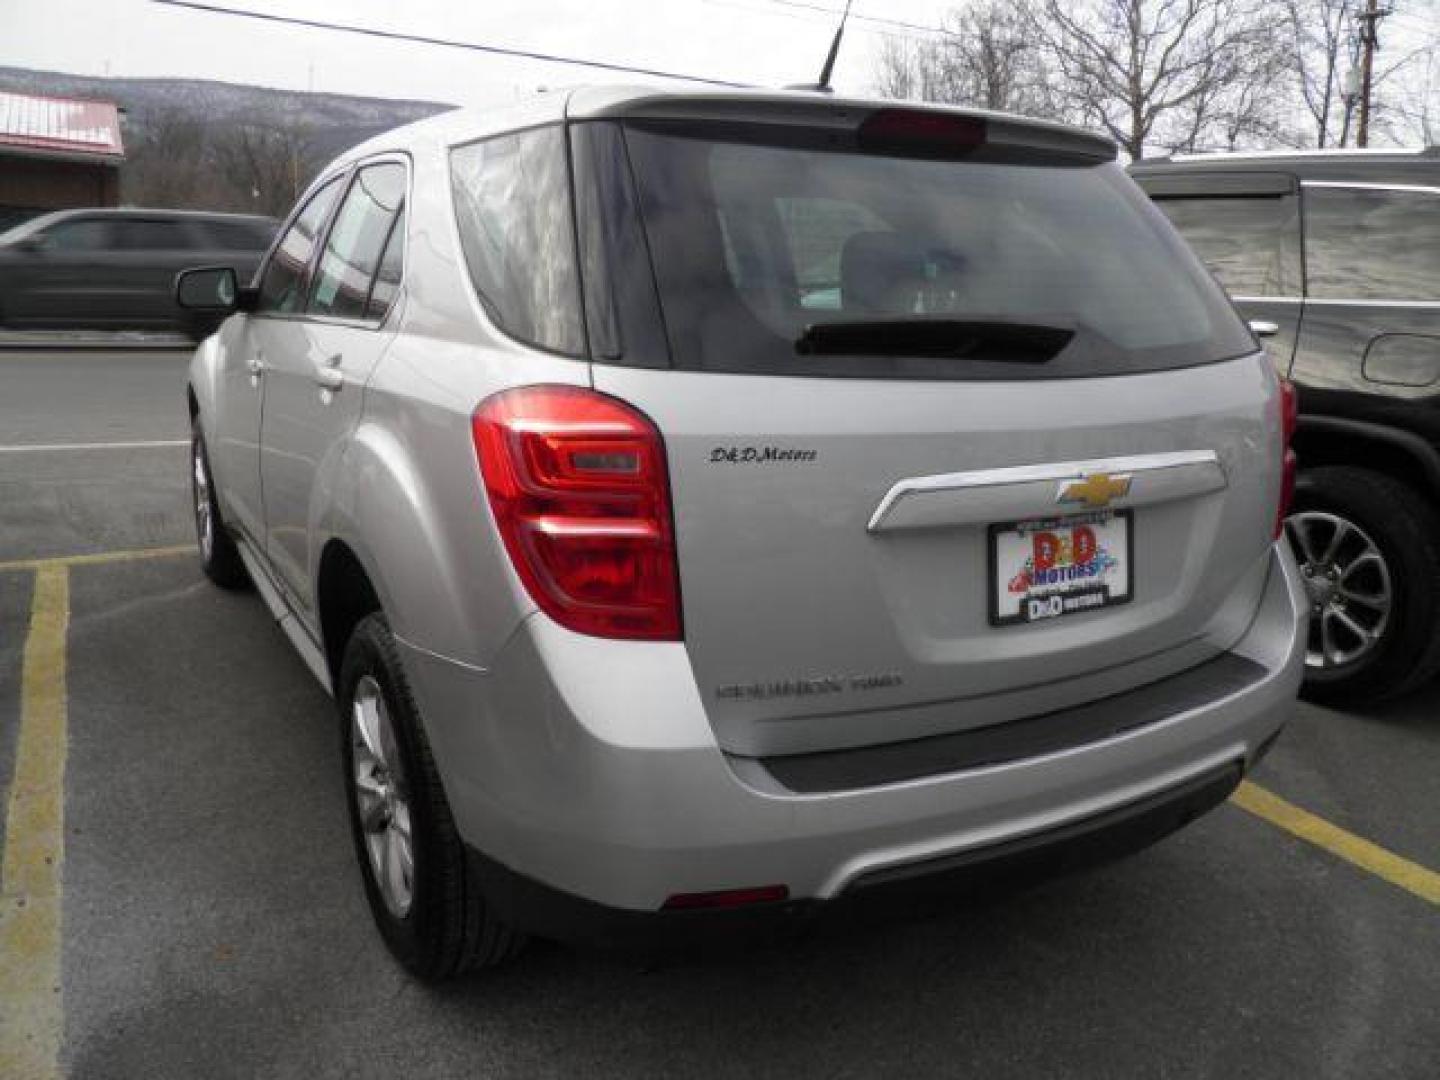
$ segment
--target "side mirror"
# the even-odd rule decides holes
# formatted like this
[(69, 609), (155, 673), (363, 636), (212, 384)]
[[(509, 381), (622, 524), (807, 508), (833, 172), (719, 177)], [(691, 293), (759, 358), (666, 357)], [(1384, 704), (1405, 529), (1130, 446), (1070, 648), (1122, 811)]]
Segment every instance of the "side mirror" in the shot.
[(183, 309), (195, 311), (227, 314), (239, 309), (240, 290), (234, 269), (229, 267), (205, 267), (181, 271), (175, 279), (175, 295), (178, 305)]

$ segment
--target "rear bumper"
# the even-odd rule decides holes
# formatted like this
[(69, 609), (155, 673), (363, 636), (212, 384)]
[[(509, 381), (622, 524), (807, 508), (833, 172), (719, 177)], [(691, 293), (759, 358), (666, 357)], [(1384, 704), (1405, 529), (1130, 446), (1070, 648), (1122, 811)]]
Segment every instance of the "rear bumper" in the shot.
[(911, 911), (930, 900), (948, 901), (987, 890), (1011, 888), (1109, 861), (1142, 849), (1185, 826), (1229, 797), (1244, 773), (1238, 761), (1143, 799), (1050, 830), (860, 876), (833, 900), (798, 899), (725, 910), (638, 911), (606, 905), (556, 889), (512, 870), (472, 848), (469, 854), (489, 902), (505, 922), (534, 936), (604, 948), (640, 952), (687, 950), (698, 946), (761, 942), (782, 937), (823, 920)]
[[(777, 907), (781, 915), (893, 885), (902, 878), (929, 879), (992, 873), (1025, 861), (1052, 872), (1089, 856), (1142, 846), (1221, 800), (1287, 719), (1303, 671), (1304, 596), (1292, 558), (1278, 546), (1256, 617), (1233, 651), (1255, 674), (1203, 701), (1177, 693), (1175, 710), (1137, 728), (1118, 725), (1092, 741), (1003, 762), (844, 790), (791, 791), (765, 771), (740, 769), (716, 745), (682, 644), (611, 643), (567, 633), (541, 617), (527, 620), (489, 673), (406, 648), (405, 659), (460, 832), (477, 855), (489, 894), (521, 925), (552, 936), (626, 939), (635, 925), (666, 936), (665, 927), (731, 921), (693, 912), (659, 912), (669, 895), (784, 884), (793, 900)], [(735, 922), (774, 922), (756, 910), (732, 913)]]

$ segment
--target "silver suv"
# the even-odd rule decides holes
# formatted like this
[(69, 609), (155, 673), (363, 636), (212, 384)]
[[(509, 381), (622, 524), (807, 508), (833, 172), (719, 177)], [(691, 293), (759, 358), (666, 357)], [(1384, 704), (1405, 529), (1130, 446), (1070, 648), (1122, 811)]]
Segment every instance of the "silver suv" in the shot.
[(1059, 868), (1149, 843), (1221, 801), (1282, 728), (1303, 669), (1305, 593), (1278, 530), (1290, 489), (1293, 400), (1219, 289), (1095, 136), (1001, 115), (776, 93), (683, 94), (605, 88), (546, 95), (502, 112), (447, 114), (382, 136), (335, 161), (306, 193), (250, 287), (221, 266), (186, 271), (176, 285), (187, 306), (235, 313), (197, 351), (190, 373), (195, 511), (205, 572), (222, 586), (252, 582), (338, 706), (355, 844), (374, 918), (395, 955), (420, 976), (438, 978), (504, 958), (526, 934), (620, 944), (769, 929), (848, 899)]

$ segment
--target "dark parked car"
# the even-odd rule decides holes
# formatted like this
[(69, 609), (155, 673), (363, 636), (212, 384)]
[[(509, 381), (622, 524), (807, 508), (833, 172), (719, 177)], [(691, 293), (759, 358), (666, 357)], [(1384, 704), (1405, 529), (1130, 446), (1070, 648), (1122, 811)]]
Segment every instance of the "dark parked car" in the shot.
[(0, 235), (0, 325), (7, 328), (180, 329), (199, 336), (214, 325), (180, 309), (174, 299), (174, 277), (182, 269), (204, 263), (232, 266), (242, 281), (249, 281), (274, 236), (279, 222), (269, 217), (178, 211), (88, 209), (55, 212), (37, 217)]
[(1301, 468), (1288, 530), (1310, 592), (1312, 618), (1305, 692), (1318, 700), (1373, 702), (1414, 688), (1440, 669), (1440, 300), (1440, 148), (1407, 151), (1352, 151), (1166, 158), (1138, 163), (1131, 172), (1209, 266), (1266, 343), (1277, 367), (1298, 385), (1300, 418), (1295, 444)]

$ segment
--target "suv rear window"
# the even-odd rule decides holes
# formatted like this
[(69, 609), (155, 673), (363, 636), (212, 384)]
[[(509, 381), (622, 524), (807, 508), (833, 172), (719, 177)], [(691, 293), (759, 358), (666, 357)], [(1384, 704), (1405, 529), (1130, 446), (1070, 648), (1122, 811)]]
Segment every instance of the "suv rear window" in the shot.
[[(1255, 351), (1253, 340), (1200, 264), (1117, 165), (1056, 165), (930, 160), (716, 137), (700, 125), (627, 124), (625, 135), (674, 366), (695, 370), (924, 378), (1053, 378), (1151, 371), (1217, 361)], [(928, 321), (1066, 328), (1069, 341), (1042, 362), (1017, 362), (983, 337), (960, 355), (889, 355), (891, 347), (854, 355), (804, 355), (797, 344), (810, 326), (829, 322)]]
[(1307, 186), (1305, 191), (1309, 295), (1316, 298), (1403, 301), (1440, 301), (1440, 192), (1332, 186)]

